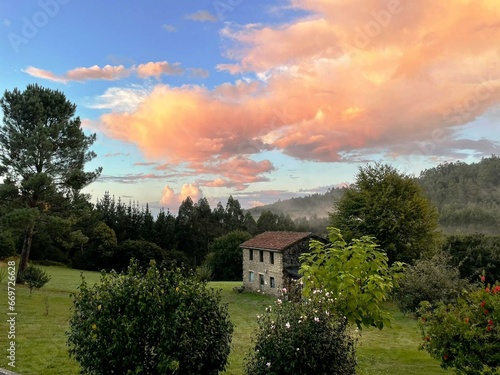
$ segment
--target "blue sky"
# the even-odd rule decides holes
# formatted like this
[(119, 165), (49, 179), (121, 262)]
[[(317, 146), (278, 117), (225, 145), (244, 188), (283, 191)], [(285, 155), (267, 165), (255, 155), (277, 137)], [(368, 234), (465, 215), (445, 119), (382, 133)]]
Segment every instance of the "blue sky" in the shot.
[(492, 42), (500, 38), (500, 8), (495, 0), (453, 0), (445, 6), (432, 1), (314, 0), (106, 1), (48, 0), (15, 2), (0, 0), (0, 90), (4, 91), (34, 83), (63, 91), (77, 106), (85, 131), (98, 133), (94, 149), (99, 154), (89, 167), (103, 166), (102, 177), (85, 189), (96, 199), (107, 191), (118, 197), (149, 205), (155, 210), (162, 206), (175, 212), (182, 199), (207, 197), (212, 206), (232, 194), (246, 207), (315, 192), (353, 181), (358, 166), (375, 161), (387, 162), (412, 175), (446, 161), (476, 161), (499, 151), (500, 83), (499, 46)]

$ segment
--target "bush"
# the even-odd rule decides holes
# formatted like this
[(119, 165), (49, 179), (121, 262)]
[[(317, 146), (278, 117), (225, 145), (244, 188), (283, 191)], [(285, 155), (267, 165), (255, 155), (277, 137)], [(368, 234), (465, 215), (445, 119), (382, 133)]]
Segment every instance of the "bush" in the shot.
[(148, 266), (151, 260), (155, 260), (159, 265), (165, 258), (165, 251), (154, 243), (142, 240), (126, 240), (119, 245), (112, 259), (111, 268), (120, 271), (125, 270), (133, 257), (140, 265), (145, 268)]
[(28, 286), (30, 291), (30, 296), (33, 289), (39, 289), (43, 287), (46, 283), (50, 281), (50, 276), (46, 272), (39, 268), (32, 265), (28, 265), (26, 269), (22, 272), (20, 274), (19, 280)]
[(259, 316), (254, 349), (249, 354), (245, 361), (245, 373), (249, 375), (278, 374), (313, 374), (317, 375), (328, 374), (335, 374), (344, 375), (355, 374), (356, 361), (355, 356), (355, 341), (349, 333), (347, 320), (328, 312), (327, 306), (323, 304), (323, 300), (319, 299), (306, 303), (302, 302), (282, 301), (278, 299), (274, 308), (268, 307), (263, 315)]
[(454, 305), (439, 303), (434, 310), (431, 304), (424, 302), (419, 310), (421, 316), (420, 325), (423, 341), (421, 349), (426, 351), (434, 358), (440, 361), (443, 368), (454, 368), (458, 374), (500, 374), (500, 287), (498, 283), (492, 287), (488, 285), (472, 292), (457, 301)]
[(433, 304), (437, 304), (438, 302), (451, 303), (455, 301), (465, 289), (471, 288), (467, 280), (461, 279), (458, 269), (450, 265), (451, 257), (445, 253), (439, 253), (430, 259), (425, 259), (417, 260), (413, 266), (407, 267), (404, 273), (404, 278), (399, 282), (399, 286), (393, 291), (393, 297), (402, 312), (415, 312), (422, 301), (427, 301)]
[(328, 236), (330, 243), (326, 244), (315, 240), (310, 241), (310, 252), (300, 255), (301, 266), (299, 272), (304, 278), (303, 295), (307, 298), (316, 298), (318, 289), (323, 289), (336, 297), (333, 301), (332, 308), (347, 318), (349, 323), (356, 324), (358, 328), (373, 326), (381, 329), (386, 325), (390, 324), (391, 316), (388, 312), (382, 310), (381, 304), (388, 299), (390, 293), (402, 274), (402, 266), (401, 262), (395, 262), (392, 266), (388, 266), (388, 256), (379, 249), (373, 238), (364, 236), (360, 239), (353, 239), (349, 245), (345, 242), (339, 229), (328, 226)]
[(210, 255), (206, 260), (207, 265), (213, 270), (213, 279), (219, 281), (240, 281), (243, 273), (242, 264), (243, 260), (242, 251), (239, 245), (252, 237), (249, 233), (239, 230), (235, 230), (223, 236), (216, 238), (214, 242), (210, 245)]
[(99, 374), (158, 374), (167, 375), (216, 374), (225, 369), (229, 352), (233, 327), (229, 320), (227, 307), (220, 305), (220, 295), (207, 287), (192, 275), (185, 277), (180, 270), (158, 269), (153, 262), (144, 273), (137, 262), (132, 262), (127, 274), (103, 273), (100, 284), (90, 287), (83, 280), (79, 288), (80, 292), (74, 296), (74, 312), (70, 320), (70, 329), (68, 333), (69, 352), (81, 365), (84, 373)]

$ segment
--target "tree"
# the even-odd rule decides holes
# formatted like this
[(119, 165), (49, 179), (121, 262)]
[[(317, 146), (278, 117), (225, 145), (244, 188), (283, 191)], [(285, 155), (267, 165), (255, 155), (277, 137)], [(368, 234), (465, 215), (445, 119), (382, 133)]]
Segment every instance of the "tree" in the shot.
[(437, 211), (425, 197), (420, 187), (412, 178), (401, 173), (391, 166), (378, 164), (360, 167), (354, 185), (347, 189), (342, 197), (334, 206), (334, 211), (331, 215), (331, 225), (340, 229), (345, 236), (347, 240), (364, 236), (372, 236), (387, 254), (390, 262), (400, 261), (411, 263), (422, 255), (434, 249), (434, 239), (437, 226)]
[(307, 299), (323, 298), (323, 292), (331, 303), (330, 309), (345, 317), (349, 323), (356, 324), (358, 328), (373, 326), (381, 329), (390, 322), (390, 314), (381, 308), (381, 304), (388, 299), (390, 291), (397, 285), (398, 280), (402, 275), (402, 264), (398, 262), (389, 267), (386, 254), (379, 250), (372, 238), (366, 236), (359, 239), (354, 239), (348, 246), (338, 228), (328, 227), (329, 245), (317, 240), (310, 240), (310, 253), (303, 253), (300, 257), (301, 266), (298, 273), (303, 275), (303, 296)]
[[(13, 200), (19, 208), (37, 209), (41, 216), (50, 214), (62, 199), (70, 199), (79, 193), (79, 190), (97, 178), (101, 171), (101, 167), (88, 173), (84, 169), (85, 164), (97, 155), (89, 149), (96, 139), (95, 133), (88, 136), (84, 134), (79, 117), (74, 117), (77, 106), (67, 100), (62, 92), (44, 88), (37, 85), (28, 85), (24, 93), (17, 89), (5, 92), (0, 102), (4, 114), (3, 124), (0, 128), (0, 176), (15, 188)], [(24, 239), (19, 267), (19, 271), (24, 271), (28, 262), (33, 236), (35, 235), (38, 221), (34, 221), (27, 226), (24, 233)]]
[(79, 288), (79, 293), (74, 296), (74, 312), (70, 319), (68, 337), (69, 354), (81, 364), (83, 373), (100, 375), (113, 374), (186, 375), (195, 374), (215, 375), (224, 370), (230, 350), (233, 326), (229, 319), (227, 307), (221, 304), (220, 294), (199, 281), (191, 275), (186, 276), (178, 269), (158, 269), (153, 263), (144, 273), (136, 263), (132, 263), (126, 274), (118, 274), (114, 272), (102, 274), (100, 283), (90, 287), (83, 281)]
[(212, 271), (214, 280), (233, 281), (241, 281), (243, 272), (242, 267), (243, 258), (242, 255), (242, 249), (238, 246), (242, 243), (251, 238), (250, 233), (236, 230), (215, 239), (215, 240), (210, 246), (211, 255), (209, 265)]

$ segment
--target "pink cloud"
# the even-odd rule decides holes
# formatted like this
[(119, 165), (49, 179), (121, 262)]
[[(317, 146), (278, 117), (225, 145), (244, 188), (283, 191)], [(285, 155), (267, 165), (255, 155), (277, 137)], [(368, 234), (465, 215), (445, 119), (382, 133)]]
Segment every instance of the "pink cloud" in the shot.
[(155, 77), (160, 80), (161, 75), (180, 75), (184, 73), (184, 70), (181, 68), (180, 63), (170, 63), (166, 61), (160, 62), (150, 62), (137, 66), (136, 70), (137, 74), (140, 78)]
[(197, 185), (193, 184), (184, 184), (181, 189), (180, 193), (175, 193), (173, 189), (168, 186), (168, 185), (164, 187), (160, 201), (160, 204), (164, 206), (177, 206), (189, 196), (195, 203), (203, 196), (202, 192)]
[(136, 109), (127, 113), (109, 113), (100, 118), (100, 128), (108, 136), (136, 144), (148, 159), (164, 161), (170, 165), (185, 165), (189, 173), (198, 173), (201, 186), (224, 186), (242, 189), (252, 183), (266, 181), (273, 168), (270, 162), (256, 162), (254, 156), (265, 150), (275, 150), (299, 159), (325, 162), (350, 161), (353, 155), (363, 156), (372, 153), (395, 153), (405, 155), (425, 152), (417, 148), (414, 142), (432, 139), (438, 130), (443, 134), (442, 147), (434, 148), (435, 153), (453, 152), (452, 146), (475, 147), (479, 152), (492, 149), (491, 143), (452, 142), (458, 129), (500, 104), (500, 67), (498, 63), (498, 46), (491, 41), (500, 40), (500, 9), (495, 0), (462, 1), (458, 0), (438, 5), (433, 1), (326, 0), (291, 0), (289, 6), (310, 14), (289, 24), (270, 26), (261, 25), (227, 26), (221, 34), (231, 42), (227, 54), (234, 62), (218, 67), (232, 73), (260, 77), (260, 80), (225, 83), (211, 89), (198, 85), (175, 87), (159, 84), (141, 102)]
[(26, 69), (22, 71), (34, 77), (54, 81), (54, 82), (65, 83), (67, 82), (67, 79), (63, 77), (55, 75), (55, 74), (47, 70), (40, 69), (32, 66), (30, 66)]

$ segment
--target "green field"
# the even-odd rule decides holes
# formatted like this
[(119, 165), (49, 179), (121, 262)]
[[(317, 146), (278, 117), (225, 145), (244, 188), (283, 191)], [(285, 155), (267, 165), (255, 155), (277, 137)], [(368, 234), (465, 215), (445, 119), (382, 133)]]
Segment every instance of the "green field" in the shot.
[[(8, 328), (7, 319), (7, 279), (3, 280), (0, 287), (0, 300), (4, 316), (1, 320), (0, 347), (3, 353), (0, 359), (0, 367), (15, 371), (23, 375), (75, 375), (79, 373), (79, 365), (67, 356), (65, 331), (68, 327), (68, 319), (71, 312), (72, 300), (70, 294), (76, 292), (80, 281), (80, 271), (59, 267), (42, 267), (50, 274), (51, 280), (43, 289), (34, 291), (30, 297), (28, 288), (21, 286), (16, 286), (16, 368), (8, 367), (6, 354), (9, 347), (7, 337)], [(394, 313), (395, 319), (393, 326), (381, 331), (374, 329), (364, 329), (358, 343), (359, 375), (388, 374), (401, 375), (444, 374), (438, 363), (425, 353), (418, 350), (419, 336), (415, 321), (399, 313), (391, 304), (385, 307)], [(229, 359), (230, 363), (225, 374), (239, 375), (243, 373), (244, 358), (251, 345), (251, 340), (256, 324), (256, 315), (262, 312), (273, 300), (269, 297), (253, 293), (235, 293), (232, 288), (242, 284), (237, 282), (211, 282), (209, 286), (220, 290), (224, 302), (228, 304), (230, 317), (235, 327), (233, 337), (233, 348)], [(96, 283), (99, 279), (99, 273), (85, 271), (84, 275), (88, 283)], [(2, 269), (7, 265), (1, 264)]]

